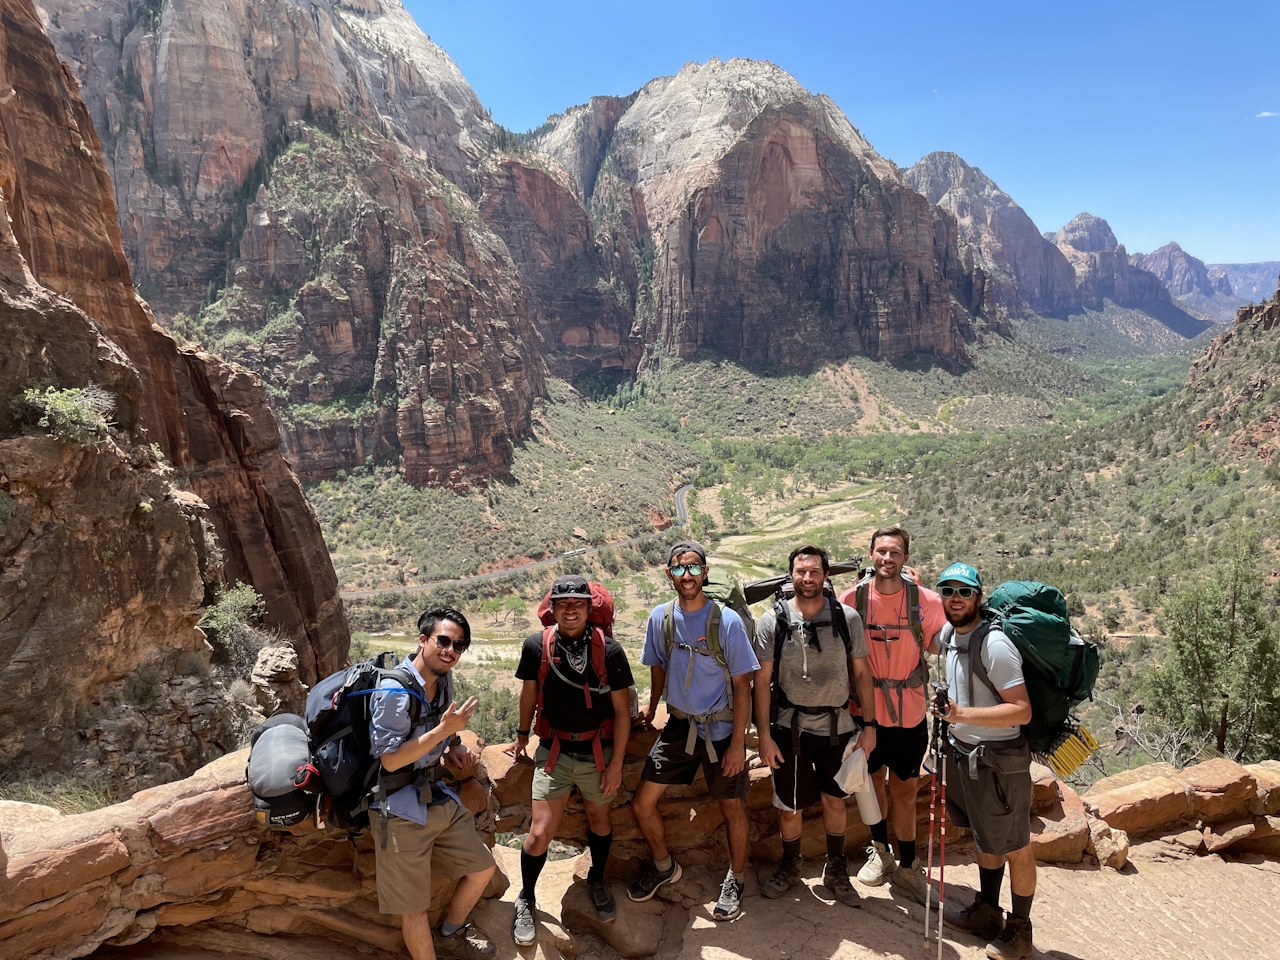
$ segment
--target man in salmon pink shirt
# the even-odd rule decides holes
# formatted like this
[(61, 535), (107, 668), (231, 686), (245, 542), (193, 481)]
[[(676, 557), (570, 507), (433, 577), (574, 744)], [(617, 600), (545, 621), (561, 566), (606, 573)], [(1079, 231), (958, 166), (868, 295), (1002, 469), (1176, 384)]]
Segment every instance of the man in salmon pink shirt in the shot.
[[(857, 609), (863, 620), (870, 668), (875, 684), (875, 713), (880, 733), (867, 765), (881, 810), (888, 813), (879, 823), (871, 826), (872, 839), (867, 862), (856, 876), (859, 881), (875, 887), (891, 880), (894, 886), (923, 905), (929, 888), (915, 849), (917, 778), (928, 743), (926, 704), (928, 681), (928, 654), (938, 652), (937, 637), (947, 621), (939, 594), (916, 584), (905, 571), (909, 556), (909, 534), (896, 524), (876, 530), (870, 544), (873, 573), (843, 594), (839, 601)], [(891, 822), (899, 846), (896, 861), (888, 846), (888, 826)]]

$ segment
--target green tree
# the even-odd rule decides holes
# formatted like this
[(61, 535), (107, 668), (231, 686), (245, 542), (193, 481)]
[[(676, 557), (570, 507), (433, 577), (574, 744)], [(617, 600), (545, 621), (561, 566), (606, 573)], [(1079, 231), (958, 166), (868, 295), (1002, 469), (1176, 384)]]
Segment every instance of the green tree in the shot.
[(1151, 678), (1152, 708), (1168, 721), (1211, 739), (1219, 750), (1239, 760), (1273, 756), (1280, 742), (1280, 667), (1277, 663), (1277, 636), (1273, 623), (1275, 612), (1265, 590), (1260, 541), (1255, 533), (1227, 537), (1224, 554), (1208, 579), (1185, 584), (1169, 595), (1158, 623), (1171, 642), (1168, 658)]

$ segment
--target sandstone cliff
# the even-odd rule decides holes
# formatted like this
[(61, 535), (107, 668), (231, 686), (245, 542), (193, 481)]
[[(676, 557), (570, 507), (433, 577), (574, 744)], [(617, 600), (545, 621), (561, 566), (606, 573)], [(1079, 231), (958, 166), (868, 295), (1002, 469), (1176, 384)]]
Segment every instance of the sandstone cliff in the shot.
[(1066, 311), (1076, 305), (1076, 277), (1070, 263), (1056, 245), (1046, 241), (1024, 210), (979, 169), (971, 166), (954, 153), (936, 152), (925, 156), (903, 174), (905, 181), (932, 203), (950, 212), (957, 220), (962, 246), (994, 281), (996, 301), (1014, 316), (1030, 312), (1048, 314)]
[[(542, 368), (522, 281), (501, 241), (486, 229), (466, 191), (478, 188), (477, 165), (496, 129), (454, 63), (420, 31), (398, 0), (298, 5), (282, 0), (174, 0), (86, 9), (70, 3), (53, 3), (55, 38), (87, 85), (107, 124), (126, 247), (142, 286), (180, 334), (235, 358), (262, 376), (283, 428), (286, 453), (304, 480), (322, 478), (390, 453), (399, 456), (410, 482), (462, 484), (505, 471), (513, 443), (529, 434), (529, 404), (543, 391)], [(603, 306), (591, 277), (583, 297), (567, 296), (568, 323)]]
[[(259, 383), (245, 372), (192, 349), (181, 349), (158, 327), (134, 292), (116, 224), (116, 212), (91, 119), (27, 0), (1, 0), (0, 86), (12, 92), (0, 104), (0, 184), (8, 217), (0, 234), (3, 364), (0, 368), (0, 507), (0, 671), (12, 695), (0, 703), (0, 761), (56, 769), (78, 764), (136, 783), (170, 778), (235, 745), (195, 679), (179, 675), (207, 661), (205, 642), (193, 627), (217, 580), (251, 582), (266, 599), (270, 619), (296, 647), (305, 680), (340, 666), (350, 640), (335, 577), (315, 516), (279, 452), (279, 437)], [(57, 416), (23, 401), (25, 390), (89, 389), (112, 424), (69, 440)], [(155, 710), (120, 717), (120, 693)], [(83, 415), (82, 402), (63, 414)]]
[(356, 112), (414, 151), (430, 158), (437, 170), (461, 183), (495, 127), (453, 61), (423, 34), (399, 0), (295, 3), (287, 0), (108, 0), (96, 4), (52, 0), (44, 5), (55, 44), (84, 87), (91, 116), (105, 135), (108, 170), (114, 182), (125, 251), (143, 291), (165, 317), (200, 306), (210, 282), (222, 278), (227, 263), (227, 233), (238, 230), (236, 197), (267, 150), (282, 118), (300, 118), (310, 102), (313, 111), (346, 110)]
[(528, 435), (531, 400), (544, 392), (543, 372), (521, 280), (501, 240), (486, 227), (468, 196), (435, 171), (350, 115), (329, 129), (299, 120), (280, 129), (280, 152), (245, 215), (247, 223), (229, 270), (235, 282), (193, 320), (180, 317), (174, 325), (261, 373), (283, 422), (287, 453), (304, 479), (322, 478), (392, 452), (402, 456), (404, 474), (411, 482), (461, 484), (504, 471), (514, 442)]
[[(789, 74), (766, 62), (713, 60), (648, 83), (630, 102), (600, 99), (557, 117), (534, 145), (566, 168), (584, 194), (600, 235), (625, 248), (643, 269), (636, 270), (637, 329), (657, 350), (687, 357), (705, 346), (735, 359), (804, 367), (822, 359), (860, 353), (893, 359), (922, 351), (944, 357), (959, 356), (973, 314), (982, 310), (987, 295), (985, 274), (961, 257), (954, 219), (932, 207), (904, 183), (894, 165), (880, 157), (828, 98), (807, 93)], [(646, 227), (653, 244), (651, 276), (641, 242)]]
[(1211, 274), (1204, 262), (1188, 254), (1174, 241), (1149, 254), (1138, 253), (1131, 255), (1130, 260), (1133, 265), (1152, 273), (1163, 282), (1171, 295), (1176, 298), (1197, 294), (1207, 297), (1217, 295), (1230, 297), (1234, 294), (1224, 271), (1217, 271)]
[(1124, 248), (1118, 241), (1106, 220), (1083, 212), (1056, 233), (1054, 242), (1072, 265), (1077, 277), (1077, 294), (1081, 305), (1100, 308), (1105, 298), (1123, 306), (1170, 301), (1170, 296), (1160, 279), (1146, 270), (1132, 264)]

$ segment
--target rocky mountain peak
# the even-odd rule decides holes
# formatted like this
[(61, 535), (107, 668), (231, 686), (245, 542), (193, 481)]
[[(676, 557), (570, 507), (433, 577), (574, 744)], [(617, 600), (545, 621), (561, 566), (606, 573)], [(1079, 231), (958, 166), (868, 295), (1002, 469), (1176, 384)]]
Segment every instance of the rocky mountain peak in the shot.
[(1018, 315), (1030, 311), (1050, 313), (1075, 306), (1075, 277), (1070, 265), (1056, 246), (1042, 238), (1028, 215), (984, 173), (954, 153), (941, 151), (928, 154), (902, 174), (904, 181), (929, 201), (951, 213), (957, 220), (962, 247), (995, 283), (995, 299), (1009, 314)]
[(1150, 254), (1134, 254), (1129, 258), (1133, 264), (1154, 274), (1161, 279), (1173, 297), (1183, 297), (1195, 295), (1233, 297), (1232, 287), (1224, 271), (1212, 271), (1199, 259), (1189, 254), (1175, 242), (1170, 242)]
[(1076, 216), (1055, 235), (1054, 240), (1060, 246), (1066, 245), (1082, 253), (1104, 252), (1116, 249), (1119, 243), (1108, 223), (1104, 219), (1085, 212)]
[(984, 195), (997, 193), (1007, 197), (979, 168), (971, 166), (957, 154), (946, 151), (935, 151), (923, 157), (903, 175), (907, 182), (933, 204), (938, 204), (950, 190), (960, 188), (972, 194)]

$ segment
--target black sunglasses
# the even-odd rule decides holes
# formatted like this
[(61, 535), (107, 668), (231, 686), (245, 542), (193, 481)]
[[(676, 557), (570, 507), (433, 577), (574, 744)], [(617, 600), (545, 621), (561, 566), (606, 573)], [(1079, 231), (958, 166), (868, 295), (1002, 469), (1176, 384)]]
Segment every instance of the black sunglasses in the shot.
[(981, 592), (976, 588), (965, 586), (960, 587), (942, 586), (938, 588), (941, 597), (946, 598), (957, 596), (963, 599), (969, 599)]
[(697, 577), (702, 575), (705, 570), (705, 565), (698, 563), (693, 563), (689, 564), (680, 564), (667, 567), (673, 577), (683, 577), (687, 571), (692, 576)]
[(470, 639), (456, 639), (444, 634), (438, 634), (433, 638), (440, 649), (446, 651), (451, 649), (459, 654), (464, 653), (468, 648), (470, 644)]

